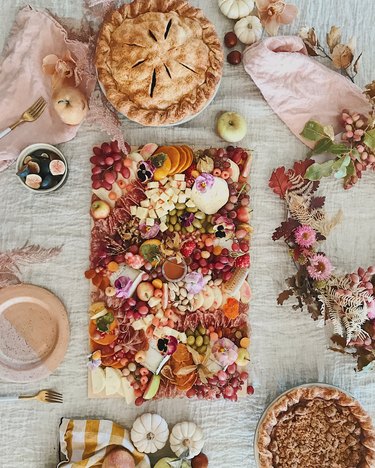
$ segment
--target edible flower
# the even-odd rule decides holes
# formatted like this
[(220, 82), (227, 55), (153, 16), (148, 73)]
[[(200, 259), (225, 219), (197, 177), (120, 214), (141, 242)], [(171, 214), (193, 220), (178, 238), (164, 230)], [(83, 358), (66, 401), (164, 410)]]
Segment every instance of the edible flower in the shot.
[(114, 285), (116, 290), (116, 296), (120, 298), (125, 298), (125, 299), (130, 297), (130, 292), (133, 282), (128, 276), (121, 276), (115, 281)]
[(194, 213), (184, 212), (180, 217), (180, 219), (182, 226), (186, 227), (191, 226), (195, 218), (195, 217)]
[(145, 182), (151, 178), (153, 174), (154, 170), (152, 166), (147, 162), (142, 162), (138, 164), (137, 173), (138, 178), (141, 182)]
[(204, 287), (206, 283), (204, 279), (202, 274), (198, 272), (192, 272), (188, 274), (187, 274), (184, 279), (186, 288), (189, 293), (194, 295), (199, 293)]
[(90, 370), (93, 370), (97, 368), (101, 365), (102, 362), (101, 357), (101, 351), (99, 350), (97, 350), (92, 353), (92, 354), (88, 356), (89, 360), (88, 364), (87, 365)]
[(314, 229), (310, 226), (306, 225), (302, 225), (297, 228), (294, 233), (295, 240), (297, 244), (301, 247), (308, 248), (312, 246), (316, 241), (316, 233)]
[(128, 251), (125, 255), (125, 263), (129, 266), (133, 268), (138, 270), (142, 268), (144, 266), (145, 262), (144, 258), (138, 254), (134, 254)]
[(142, 238), (145, 239), (150, 239), (155, 238), (158, 234), (160, 230), (160, 228), (159, 224), (155, 222), (153, 226), (149, 226), (145, 224), (147, 223), (143, 221), (139, 225), (139, 230)]
[(329, 259), (325, 255), (321, 254), (317, 254), (309, 259), (310, 264), (307, 268), (308, 273), (311, 278), (315, 280), (320, 281), (325, 280), (329, 278), (332, 272), (333, 268), (331, 263)]
[(158, 350), (163, 353), (167, 355), (171, 355), (177, 350), (178, 342), (177, 338), (173, 336), (167, 336), (169, 337), (159, 339), (157, 343)]
[(217, 361), (222, 367), (226, 367), (232, 364), (237, 360), (238, 354), (238, 348), (230, 339), (226, 338), (222, 338), (215, 342), (212, 348), (212, 352), (214, 356)]
[(272, 35), (272, 36), (276, 35), (281, 24), (289, 24), (293, 22), (296, 17), (298, 13), (298, 9), (295, 5), (291, 4), (287, 4), (282, 0), (256, 0), (256, 4), (258, 11), (260, 19), (268, 34)]
[(212, 220), (214, 221), (214, 225), (213, 230), (214, 228), (215, 237), (220, 238), (230, 237), (233, 233), (235, 228), (235, 226), (232, 220), (225, 216), (220, 215)]
[(196, 178), (195, 185), (197, 189), (200, 193), (206, 193), (208, 189), (210, 189), (213, 185), (215, 181), (214, 176), (210, 174), (206, 173), (202, 173), (201, 175)]

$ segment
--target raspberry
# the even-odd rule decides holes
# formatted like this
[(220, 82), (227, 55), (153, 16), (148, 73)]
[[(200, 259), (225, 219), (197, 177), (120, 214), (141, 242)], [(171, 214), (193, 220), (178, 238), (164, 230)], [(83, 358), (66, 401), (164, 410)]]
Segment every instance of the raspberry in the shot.
[(196, 247), (196, 243), (195, 242), (190, 240), (191, 241), (187, 241), (182, 245), (181, 250), (181, 254), (185, 257), (189, 257), (192, 253)]
[(245, 254), (236, 258), (234, 265), (235, 267), (240, 268), (246, 268), (250, 267), (250, 256), (249, 254)]

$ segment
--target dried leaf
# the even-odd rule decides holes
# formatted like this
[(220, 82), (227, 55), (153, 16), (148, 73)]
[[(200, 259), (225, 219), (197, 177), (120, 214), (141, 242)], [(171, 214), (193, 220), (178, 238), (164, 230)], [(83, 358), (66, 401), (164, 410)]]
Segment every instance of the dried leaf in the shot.
[(375, 100), (375, 80), (365, 86), (365, 90), (364, 93), (370, 101), (373, 100)]
[(0, 272), (0, 288), (6, 287), (12, 285), (18, 284), (21, 282), (18, 276), (12, 273), (6, 272)]
[(311, 155), (320, 154), (327, 152), (329, 152), (332, 145), (332, 141), (331, 138), (327, 137), (318, 141), (313, 149), (310, 153)]
[(307, 170), (314, 162), (314, 161), (310, 159), (305, 159), (307, 160), (297, 161), (295, 162), (293, 166), (293, 171), (295, 175), (300, 175), (303, 177), (304, 177)]
[(290, 238), (293, 232), (300, 224), (297, 220), (290, 218), (286, 221), (282, 222), (280, 226), (275, 230), (271, 238), (275, 241), (283, 237), (286, 239)]
[(357, 58), (354, 63), (353, 66), (353, 70), (355, 74), (357, 74), (359, 70), (360, 62), (361, 56), (362, 58), (362, 52)]
[(42, 263), (46, 261), (59, 254), (62, 250), (62, 246), (58, 247), (50, 248), (45, 248), (38, 245), (28, 245), (27, 243), (22, 247), (11, 250), (8, 254), (14, 263), (28, 264), (35, 263)]
[(286, 172), (284, 167), (280, 167), (274, 170), (269, 181), (269, 186), (276, 194), (280, 196), (280, 198), (284, 198), (287, 191), (292, 185)]
[(311, 120), (305, 124), (303, 131), (299, 134), (309, 140), (314, 141), (318, 141), (327, 136), (326, 134), (325, 127), (317, 121)]
[(279, 294), (277, 301), (277, 304), (281, 305), (290, 297), (294, 295), (294, 291), (291, 289), (287, 290), (285, 290)]
[(325, 196), (321, 196), (319, 197), (313, 197), (310, 202), (310, 209), (319, 209), (323, 207), (324, 206), (326, 197)]
[(319, 56), (318, 52), (316, 50), (308, 41), (304, 41), (304, 44), (308, 53), (309, 56), (314, 57)]
[(348, 45), (341, 44), (337, 44), (339, 45), (336, 45), (332, 53), (332, 61), (334, 65), (337, 69), (347, 69), (351, 64), (354, 58), (353, 52), (352, 51)]
[(331, 175), (333, 171), (333, 165), (335, 161), (336, 160), (330, 160), (320, 164), (319, 163), (315, 163), (311, 166), (309, 168), (306, 173), (305, 177), (310, 180), (314, 181), (319, 180), (324, 177), (327, 177)]
[(375, 150), (375, 129), (370, 130), (366, 131), (365, 136), (363, 140), (364, 144), (373, 150)]
[(327, 36), (326, 41), (327, 39), (327, 44), (331, 53), (332, 53), (335, 47), (340, 43), (341, 39), (341, 29), (340, 27), (332, 26)]

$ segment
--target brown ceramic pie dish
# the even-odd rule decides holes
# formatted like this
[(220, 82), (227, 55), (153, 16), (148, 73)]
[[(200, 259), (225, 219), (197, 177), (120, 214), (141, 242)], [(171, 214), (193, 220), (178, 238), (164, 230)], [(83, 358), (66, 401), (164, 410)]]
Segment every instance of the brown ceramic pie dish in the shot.
[(375, 433), (370, 417), (356, 400), (347, 394), (335, 387), (323, 384), (312, 384), (294, 388), (279, 397), (268, 407), (260, 421), (255, 436), (255, 454), (259, 468), (370, 468), (375, 466)]
[(96, 65), (99, 82), (108, 99), (117, 110), (132, 120), (147, 126), (161, 126), (179, 123), (199, 113), (214, 96), (222, 75), (223, 63), (223, 53), (220, 42), (213, 25), (206, 19), (201, 10), (193, 7), (183, 0), (136, 0), (108, 14), (103, 23), (99, 34), (96, 51)]

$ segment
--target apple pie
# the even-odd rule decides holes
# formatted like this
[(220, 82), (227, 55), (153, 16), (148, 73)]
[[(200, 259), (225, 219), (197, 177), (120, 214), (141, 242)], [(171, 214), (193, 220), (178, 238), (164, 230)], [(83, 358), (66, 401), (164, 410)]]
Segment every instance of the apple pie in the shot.
[(370, 468), (375, 466), (375, 433), (370, 418), (357, 401), (335, 387), (314, 386), (312, 387), (298, 387), (292, 390), (277, 400), (266, 413), (260, 424), (256, 443), (261, 468)]
[(100, 30), (96, 51), (96, 65), (99, 81), (108, 99), (117, 110), (129, 118), (143, 125), (158, 126), (173, 124), (183, 121), (197, 114), (213, 98), (222, 75), (223, 61), (223, 52), (214, 27), (205, 17), (200, 9), (192, 7), (184, 0), (136, 0), (110, 13), (106, 18)]

